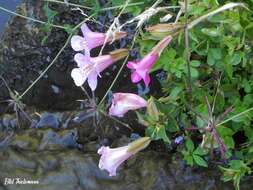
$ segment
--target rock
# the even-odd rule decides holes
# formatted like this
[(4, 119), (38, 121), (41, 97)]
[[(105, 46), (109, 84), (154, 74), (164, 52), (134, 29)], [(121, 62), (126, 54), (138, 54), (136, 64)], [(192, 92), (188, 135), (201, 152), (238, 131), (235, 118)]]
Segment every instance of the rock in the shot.
[(60, 122), (56, 115), (55, 114), (45, 113), (41, 116), (41, 117), (40, 121), (37, 123), (36, 128), (48, 128), (59, 129), (60, 127)]
[[(1, 171), (0, 176), (0, 180), (7, 178), (21, 177), (27, 179), (39, 180), (39, 185), (8, 185), (7, 189), (23, 189), (27, 190), (34, 189), (38, 189), (42, 190), (47, 189), (53, 190), (60, 189), (69, 190), (78, 189), (101, 190), (99, 189), (122, 190), (150, 190), (157, 189), (161, 190), (176, 189), (197, 189), (221, 189), (228, 190), (233, 189), (232, 183), (224, 183), (219, 180), (219, 174), (213, 169), (198, 169), (186, 167), (179, 161), (172, 161), (170, 155), (159, 153), (152, 151), (144, 151), (135, 155), (119, 168), (116, 177), (109, 177), (107, 172), (99, 170), (98, 165), (99, 155), (94, 152), (84, 153), (77, 150), (50, 151), (34, 152), (27, 151), (26, 155), (8, 148), (8, 151), (2, 152), (0, 154), (1, 159), (0, 166)], [(252, 186), (252, 181), (248, 180), (246, 185), (242, 184), (241, 190), (250, 190)]]
[[(64, 30), (57, 28), (52, 28), (46, 43), (42, 45), (42, 39), (48, 34), (41, 29), (45, 26), (22, 18), (14, 16), (6, 27), (2, 36), (0, 46), (0, 75), (2, 75), (12, 90), (15, 90), (21, 94), (41, 73), (51, 62), (62, 47), (69, 36)], [(58, 58), (56, 62), (34, 87), (26, 94), (22, 100), (25, 104), (35, 106), (42, 109), (59, 110), (63, 110), (76, 108), (80, 104), (75, 100), (86, 99), (85, 95), (80, 88), (76, 87), (70, 75), (71, 71), (76, 65), (73, 59), (75, 53), (68, 44), (64, 51)], [(69, 7), (60, 4), (50, 3), (50, 8), (58, 13), (54, 20), (54, 24), (62, 25), (67, 23), (73, 26), (81, 22), (83, 18), (79, 11), (74, 11)], [(23, 4), (19, 7), (17, 12), (23, 15), (45, 21), (47, 20), (43, 10), (44, 1), (33, 1), (25, 0)], [(102, 73), (102, 79), (99, 79), (96, 95), (100, 98), (103, 96), (115, 76), (121, 64), (116, 64), (116, 71), (111, 67)], [(117, 88), (124, 88), (128, 90), (135, 89), (135, 85), (131, 85), (129, 69), (125, 69), (126, 77), (121, 77), (116, 85)], [(5, 100), (9, 98), (9, 93), (6, 88), (2, 88), (0, 92), (0, 101)], [(105, 54), (114, 49), (121, 47), (116, 43), (113, 45), (108, 45), (104, 52)], [(88, 23), (90, 28), (96, 32), (99, 25), (92, 23)], [(99, 52), (99, 48), (92, 50), (92, 56), (96, 56)], [(125, 88), (126, 81), (128, 81), (129, 86)], [(0, 86), (4, 86), (0, 80)], [(106, 28), (103, 27), (104, 33)]]

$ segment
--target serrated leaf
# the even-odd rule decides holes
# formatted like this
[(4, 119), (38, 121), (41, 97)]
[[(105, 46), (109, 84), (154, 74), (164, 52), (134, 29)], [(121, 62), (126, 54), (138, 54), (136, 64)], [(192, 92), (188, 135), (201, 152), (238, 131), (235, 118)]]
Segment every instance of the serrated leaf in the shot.
[(193, 154), (193, 158), (194, 160), (199, 166), (208, 167), (207, 162), (201, 157), (199, 155)]

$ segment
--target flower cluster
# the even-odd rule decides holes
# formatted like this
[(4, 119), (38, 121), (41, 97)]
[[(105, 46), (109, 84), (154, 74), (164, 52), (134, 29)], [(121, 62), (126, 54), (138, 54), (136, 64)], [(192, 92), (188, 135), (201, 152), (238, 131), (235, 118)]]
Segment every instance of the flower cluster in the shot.
[[(106, 34), (91, 31), (85, 23), (80, 27), (84, 36), (74, 35), (71, 40), (71, 46), (75, 51), (79, 51), (82, 53), (77, 53), (74, 57), (78, 67), (73, 69), (70, 76), (72, 77), (76, 86), (82, 86), (87, 79), (88, 84), (93, 92), (97, 86), (97, 79), (101, 72), (114, 63), (128, 55), (128, 49), (119, 49), (107, 55), (103, 55), (96, 57), (90, 57), (90, 51), (94, 48), (100, 46), (108, 42), (112, 42), (113, 40), (122, 38), (126, 36), (126, 32), (116, 32), (113, 37), (107, 38)], [(116, 174), (117, 167), (131, 156), (148, 146), (151, 140), (149, 137), (143, 137), (133, 142), (126, 146), (112, 149), (111, 148), (102, 146), (98, 151), (101, 156), (98, 168), (107, 170), (110, 176), (115, 176)], [(149, 75), (152, 68), (165, 48), (166, 48), (172, 39), (172, 36), (166, 36), (141, 60), (137, 61), (129, 61), (126, 66), (132, 71), (131, 76), (131, 81), (134, 83), (139, 83), (142, 79), (147, 87), (149, 85), (151, 80)], [(113, 116), (122, 117), (130, 110), (135, 110), (140, 108), (147, 107), (147, 101), (138, 95), (131, 93), (114, 93), (111, 106), (109, 109), (109, 115)]]
[[(91, 31), (86, 24), (81, 25), (81, 30), (84, 36), (74, 35), (71, 39), (71, 44), (72, 48), (76, 51), (83, 51), (83, 53), (77, 53), (74, 57), (74, 59), (77, 63), (78, 68), (74, 68), (71, 73), (71, 77), (72, 77), (74, 81), (76, 86), (82, 86), (87, 79), (90, 88), (93, 91), (97, 88), (97, 76), (100, 76), (100, 73), (112, 64), (128, 55), (128, 51), (125, 49), (118, 50), (108, 55), (104, 55), (96, 57), (90, 57), (90, 51), (94, 48), (103, 45), (104, 43), (111, 42), (113, 38), (106, 39), (106, 34), (102, 33), (94, 32)], [(114, 38), (115, 39), (119, 39), (126, 36), (126, 32), (116, 32)]]

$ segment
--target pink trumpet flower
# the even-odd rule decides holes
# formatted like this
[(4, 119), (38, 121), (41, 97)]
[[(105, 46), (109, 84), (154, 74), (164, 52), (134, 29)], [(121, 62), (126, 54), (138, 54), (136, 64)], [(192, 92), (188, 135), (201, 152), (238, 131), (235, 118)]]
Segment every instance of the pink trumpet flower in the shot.
[(76, 86), (82, 86), (85, 82), (87, 80), (90, 87), (93, 92), (96, 89), (97, 85), (97, 77), (100, 76), (100, 73), (112, 64), (123, 58), (128, 55), (128, 50), (126, 49), (121, 49), (114, 51), (107, 55), (98, 56), (93, 58), (86, 55), (80, 54), (82, 53), (77, 53), (73, 59), (77, 62), (78, 68), (74, 68), (71, 73), (71, 77), (72, 77)]
[(172, 37), (170, 36), (168, 36), (164, 38), (152, 49), (152, 51), (144, 57), (141, 61), (137, 62), (133, 61), (129, 61), (127, 65), (128, 68), (134, 70), (131, 75), (131, 80), (133, 83), (137, 83), (143, 79), (146, 86), (148, 86), (151, 80), (149, 74), (152, 67), (155, 64), (163, 50), (165, 49), (172, 39)]
[[(100, 46), (104, 44), (106, 38), (106, 34), (105, 33), (93, 32), (89, 29), (87, 25), (85, 23), (81, 26), (81, 30), (83, 34), (83, 37), (78, 35), (74, 35), (71, 39), (71, 44), (72, 48), (76, 51), (83, 51), (81, 50), (89, 51), (86, 53), (89, 53), (90, 50), (96, 47)], [(116, 32), (114, 35), (109, 37), (106, 42), (111, 42), (111, 41), (119, 39), (125, 37), (127, 33), (125, 32)]]
[(143, 137), (134, 141), (126, 146), (121, 147), (117, 148), (111, 148), (107, 146), (103, 146), (98, 150), (98, 154), (102, 155), (101, 156), (99, 163), (99, 168), (102, 170), (106, 170), (109, 172), (109, 176), (116, 176), (116, 171), (117, 169), (122, 163), (133, 155), (147, 147), (151, 141), (152, 140), (148, 137)]
[(148, 106), (147, 105), (147, 101), (145, 100), (141, 97), (135, 94), (131, 93), (114, 93), (113, 96), (112, 104), (109, 110), (109, 115), (120, 117), (123, 117), (124, 114), (130, 110), (133, 110)]

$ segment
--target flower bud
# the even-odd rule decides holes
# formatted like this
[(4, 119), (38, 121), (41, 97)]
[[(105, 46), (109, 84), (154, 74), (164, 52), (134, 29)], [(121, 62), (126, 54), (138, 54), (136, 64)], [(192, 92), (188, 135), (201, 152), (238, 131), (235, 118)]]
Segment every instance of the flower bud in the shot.
[(169, 23), (167, 24), (159, 24), (152, 26), (146, 28), (146, 32), (147, 30), (151, 35), (155, 37), (162, 38), (166, 36), (171, 35), (184, 27), (184, 25), (179, 23), (175, 24)]
[(151, 140), (151, 138), (149, 137), (143, 137), (141, 138), (140, 138), (134, 141), (129, 144), (128, 143), (128, 147), (127, 152), (129, 152), (133, 154), (134, 154), (144, 149), (150, 144)]

